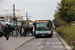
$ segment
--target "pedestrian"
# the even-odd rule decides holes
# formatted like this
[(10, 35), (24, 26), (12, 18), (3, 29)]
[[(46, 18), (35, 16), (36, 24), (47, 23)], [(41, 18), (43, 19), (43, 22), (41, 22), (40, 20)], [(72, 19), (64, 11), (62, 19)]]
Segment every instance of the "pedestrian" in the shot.
[(7, 23), (4, 29), (6, 40), (9, 40), (9, 34), (11, 31), (10, 32), (10, 27)]
[(21, 25), (20, 29), (19, 33), (20, 31), (20, 36), (22, 36), (21, 33), (22, 27)]
[(27, 29), (25, 25), (24, 27), (24, 31), (23, 36), (25, 37), (27, 34)]
[(24, 28), (22, 26), (21, 35), (21, 37), (24, 32)]
[(3, 34), (3, 30), (0, 24), (0, 36), (4, 35)]
[(33, 27), (31, 25), (30, 30), (31, 35), (33, 35)]
[(12, 36), (14, 36), (13, 30), (14, 32), (15, 28), (15, 27), (12, 26), (11, 28), (12, 30)]
[(3, 31), (2, 36), (4, 36), (4, 26), (2, 24), (2, 27)]
[(24, 34), (24, 29), (21, 25), (20, 32), (20, 36), (22, 37), (23, 32)]
[(25, 27), (27, 28), (27, 35), (29, 35), (29, 26)]

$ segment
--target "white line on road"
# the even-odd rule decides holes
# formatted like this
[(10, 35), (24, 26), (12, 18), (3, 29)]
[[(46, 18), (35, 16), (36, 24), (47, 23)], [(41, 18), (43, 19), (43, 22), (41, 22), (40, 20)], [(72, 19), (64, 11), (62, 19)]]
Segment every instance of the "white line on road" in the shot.
[(42, 43), (40, 42), (39, 42), (38, 45)]
[(53, 42), (50, 44), (63, 44), (60, 42)]
[(63, 48), (63, 46), (52, 46), (52, 48)]
[(48, 41), (47, 44), (50, 44)]
[(41, 45), (36, 48), (39, 50), (40, 50), (44, 48), (43, 45)]

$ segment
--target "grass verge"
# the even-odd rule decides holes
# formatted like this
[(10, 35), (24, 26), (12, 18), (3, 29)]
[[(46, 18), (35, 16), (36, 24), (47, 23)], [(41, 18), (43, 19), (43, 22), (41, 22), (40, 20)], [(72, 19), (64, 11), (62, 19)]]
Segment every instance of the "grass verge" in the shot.
[(74, 50), (75, 50), (75, 26), (70, 26), (72, 27), (67, 28), (69, 27), (61, 27), (57, 28), (56, 32), (65, 40), (65, 43), (66, 41), (69, 46), (74, 46), (72, 47), (73, 49)]

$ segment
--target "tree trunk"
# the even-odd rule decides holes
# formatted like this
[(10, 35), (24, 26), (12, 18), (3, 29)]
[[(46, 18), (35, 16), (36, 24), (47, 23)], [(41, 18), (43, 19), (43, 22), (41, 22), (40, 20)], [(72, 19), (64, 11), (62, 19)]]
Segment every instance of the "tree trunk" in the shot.
[(70, 27), (70, 22), (69, 24), (69, 29)]
[(66, 21), (66, 27), (68, 27), (68, 23)]

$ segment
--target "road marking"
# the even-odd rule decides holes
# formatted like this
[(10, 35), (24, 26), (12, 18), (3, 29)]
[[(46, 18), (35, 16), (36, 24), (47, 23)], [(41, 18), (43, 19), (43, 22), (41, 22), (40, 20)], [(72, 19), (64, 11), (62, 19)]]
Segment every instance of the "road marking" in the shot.
[(43, 45), (39, 46), (42, 47), (43, 47)]
[(41, 45), (36, 48), (39, 50), (40, 50), (44, 48), (43, 45)]
[(38, 45), (42, 43), (40, 42), (39, 42)]
[(63, 48), (63, 46), (52, 46), (52, 48)]
[(47, 44), (50, 44), (48, 41)]
[(50, 44), (63, 44), (60, 42), (53, 42)]

